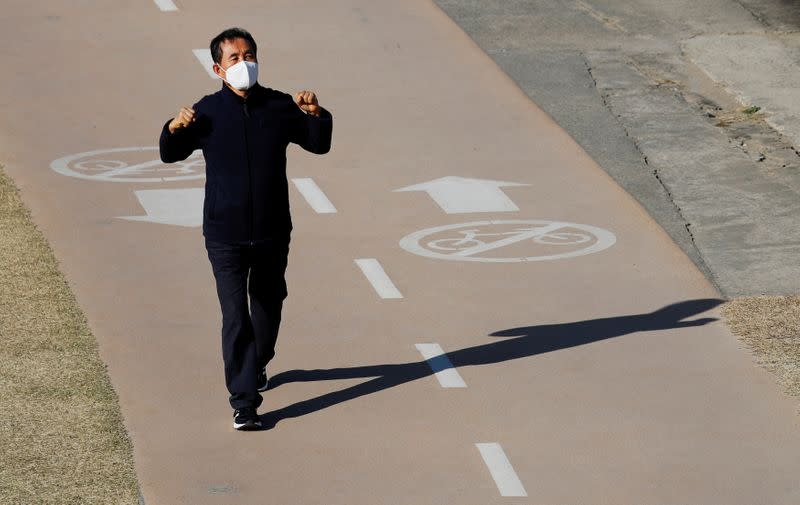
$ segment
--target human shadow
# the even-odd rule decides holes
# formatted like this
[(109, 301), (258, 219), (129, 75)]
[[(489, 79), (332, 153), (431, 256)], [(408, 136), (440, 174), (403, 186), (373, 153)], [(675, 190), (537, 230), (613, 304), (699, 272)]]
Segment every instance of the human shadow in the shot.
[[(700, 326), (713, 322), (715, 318), (686, 319), (712, 309), (724, 301), (717, 299), (699, 299), (675, 303), (649, 313), (604, 318), (565, 323), (512, 328), (494, 332), (490, 336), (511, 338), (445, 353), (454, 368), (495, 364), (586, 344), (637, 332), (664, 330)], [(372, 378), (362, 383), (287, 406), (261, 415), (263, 429), (272, 429), (280, 421), (313, 413), (337, 404), (404, 384), (428, 376), (448, 366), (447, 360), (443, 358), (396, 364), (383, 364), (340, 368), (309, 370), (293, 370), (280, 373), (270, 378), (270, 390), (287, 383), (362, 378)]]

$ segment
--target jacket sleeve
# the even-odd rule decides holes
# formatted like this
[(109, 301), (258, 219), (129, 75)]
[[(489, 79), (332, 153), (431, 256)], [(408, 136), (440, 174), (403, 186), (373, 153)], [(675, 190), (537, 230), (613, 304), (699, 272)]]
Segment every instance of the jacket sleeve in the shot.
[(163, 163), (171, 163), (184, 160), (189, 157), (193, 151), (199, 148), (198, 136), (198, 132), (194, 125), (184, 128), (178, 129), (173, 133), (169, 132), (168, 126), (172, 119), (166, 122), (162, 128), (159, 142), (160, 156)]
[(319, 117), (304, 112), (297, 106), (293, 105), (296, 110), (294, 114), (290, 141), (300, 146), (305, 150), (317, 154), (325, 154), (331, 149), (332, 129), (333, 119), (331, 113), (324, 108), (320, 107), (321, 112)]

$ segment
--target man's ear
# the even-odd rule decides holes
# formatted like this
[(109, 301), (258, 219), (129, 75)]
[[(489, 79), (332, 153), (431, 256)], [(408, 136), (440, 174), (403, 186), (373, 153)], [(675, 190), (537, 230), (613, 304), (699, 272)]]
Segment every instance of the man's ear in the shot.
[(222, 72), (224, 72), (220, 66), (216, 63), (214, 63), (212, 67), (212, 69), (217, 76), (221, 78), (223, 78)]

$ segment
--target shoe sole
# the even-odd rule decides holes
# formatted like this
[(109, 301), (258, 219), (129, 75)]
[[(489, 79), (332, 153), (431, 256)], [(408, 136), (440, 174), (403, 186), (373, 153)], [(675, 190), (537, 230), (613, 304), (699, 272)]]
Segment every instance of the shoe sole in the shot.
[(234, 429), (241, 431), (251, 431), (260, 430), (262, 426), (260, 421), (255, 422), (246, 422), (241, 424), (234, 422), (233, 425)]

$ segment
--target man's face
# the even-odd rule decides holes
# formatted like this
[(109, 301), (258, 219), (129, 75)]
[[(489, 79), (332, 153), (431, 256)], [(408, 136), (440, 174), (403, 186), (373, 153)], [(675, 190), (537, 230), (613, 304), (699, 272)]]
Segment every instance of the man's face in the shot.
[(257, 62), (256, 55), (248, 41), (242, 38), (223, 41), (220, 46), (222, 51), (222, 55), (220, 63), (214, 65), (214, 70), (216, 74), (222, 78), (225, 77), (224, 70), (241, 61)]

